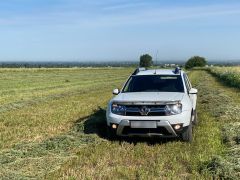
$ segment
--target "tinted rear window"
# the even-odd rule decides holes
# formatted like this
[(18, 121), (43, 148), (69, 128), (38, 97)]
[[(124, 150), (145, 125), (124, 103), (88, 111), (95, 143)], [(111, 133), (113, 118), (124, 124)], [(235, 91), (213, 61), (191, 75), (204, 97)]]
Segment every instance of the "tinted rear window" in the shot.
[(137, 75), (139, 76), (134, 76), (130, 77), (123, 90), (123, 92), (184, 92), (184, 88), (182, 79), (180, 75)]

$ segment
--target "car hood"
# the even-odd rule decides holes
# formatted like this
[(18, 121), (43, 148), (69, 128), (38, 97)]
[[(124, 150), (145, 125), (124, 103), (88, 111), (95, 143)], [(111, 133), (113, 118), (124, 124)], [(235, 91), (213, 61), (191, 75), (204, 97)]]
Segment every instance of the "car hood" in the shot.
[(184, 93), (172, 92), (133, 92), (131, 93), (121, 93), (112, 99), (113, 101), (122, 102), (165, 102), (176, 101), (180, 101), (183, 99)]

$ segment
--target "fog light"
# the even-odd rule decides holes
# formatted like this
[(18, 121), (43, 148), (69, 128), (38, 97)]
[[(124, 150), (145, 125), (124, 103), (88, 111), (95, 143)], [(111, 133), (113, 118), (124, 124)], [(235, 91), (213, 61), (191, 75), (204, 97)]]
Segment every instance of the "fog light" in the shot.
[(112, 128), (115, 129), (117, 128), (117, 125), (116, 124), (112, 124)]
[(174, 129), (177, 130), (181, 129), (181, 125), (178, 124), (174, 126)]

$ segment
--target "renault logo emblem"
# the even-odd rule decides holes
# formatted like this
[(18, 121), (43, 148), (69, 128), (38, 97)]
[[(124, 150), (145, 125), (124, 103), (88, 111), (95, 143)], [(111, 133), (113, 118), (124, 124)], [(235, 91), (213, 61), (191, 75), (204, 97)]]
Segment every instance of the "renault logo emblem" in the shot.
[(143, 106), (140, 110), (140, 114), (143, 116), (147, 116), (150, 111), (150, 109), (145, 106)]

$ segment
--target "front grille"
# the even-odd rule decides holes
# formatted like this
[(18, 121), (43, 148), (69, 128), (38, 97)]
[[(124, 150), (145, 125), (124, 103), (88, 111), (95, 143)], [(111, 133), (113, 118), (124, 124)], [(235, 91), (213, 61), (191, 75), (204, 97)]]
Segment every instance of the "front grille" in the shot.
[[(166, 105), (143, 105), (145, 106), (139, 105), (129, 105), (127, 106), (126, 107), (126, 111), (125, 115), (128, 116), (164, 116), (166, 115), (166, 111), (165, 109)], [(148, 112), (144, 114), (144, 112), (145, 110)]]
[(133, 134), (146, 134), (150, 133), (155, 134), (170, 135), (172, 134), (168, 132), (166, 128), (162, 127), (154, 128), (131, 128), (128, 126), (126, 127), (124, 127), (122, 134), (126, 135)]

